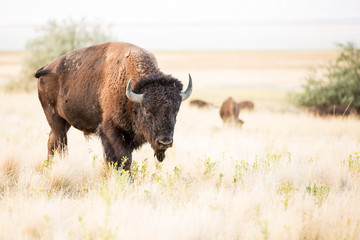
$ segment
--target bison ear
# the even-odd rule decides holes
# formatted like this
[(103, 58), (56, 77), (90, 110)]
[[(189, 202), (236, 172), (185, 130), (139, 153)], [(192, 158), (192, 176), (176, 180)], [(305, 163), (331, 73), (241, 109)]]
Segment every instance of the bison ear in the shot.
[(136, 102), (141, 104), (143, 100), (143, 94), (137, 94), (133, 92), (131, 88), (132, 79), (131, 77), (127, 85), (126, 90), (126, 95), (131, 101)]
[(182, 101), (186, 100), (191, 94), (192, 92), (192, 79), (190, 73), (189, 76), (189, 81), (187, 89), (185, 91), (180, 93), (181, 97), (182, 97)]

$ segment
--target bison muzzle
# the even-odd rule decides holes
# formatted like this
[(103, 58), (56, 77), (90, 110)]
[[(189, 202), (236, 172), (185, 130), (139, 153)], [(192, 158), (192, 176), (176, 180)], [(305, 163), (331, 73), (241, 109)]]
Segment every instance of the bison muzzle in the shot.
[(73, 51), (62, 56), (38, 70), (35, 75), (38, 80), (38, 96), (51, 129), (48, 141), (48, 155), (53, 155), (55, 150), (63, 151), (67, 144), (67, 132), (72, 125), (86, 134), (95, 133), (100, 136), (103, 146), (106, 160), (124, 168), (126, 170), (130, 170), (133, 150), (137, 149), (147, 141), (154, 150), (156, 158), (160, 161), (164, 161), (166, 149), (172, 146), (176, 118), (181, 102), (187, 99), (192, 91), (192, 81), (190, 75), (187, 89), (182, 92), (183, 84), (171, 75), (166, 75), (161, 72), (153, 55), (145, 50), (129, 43), (117, 42), (111, 42)]

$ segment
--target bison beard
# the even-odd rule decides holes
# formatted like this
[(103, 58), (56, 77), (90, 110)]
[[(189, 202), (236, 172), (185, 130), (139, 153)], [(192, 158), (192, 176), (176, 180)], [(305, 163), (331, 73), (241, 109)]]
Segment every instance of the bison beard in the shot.
[(156, 157), (159, 162), (162, 162), (165, 158), (165, 150), (155, 150), (154, 156)]

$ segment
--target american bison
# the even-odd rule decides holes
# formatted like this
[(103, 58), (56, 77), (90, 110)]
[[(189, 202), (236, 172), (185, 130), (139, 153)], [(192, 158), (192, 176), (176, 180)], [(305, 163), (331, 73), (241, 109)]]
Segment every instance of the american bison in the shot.
[(251, 101), (242, 101), (238, 103), (239, 109), (244, 109), (245, 111), (245, 109), (249, 110), (253, 110), (254, 108), (254, 103)]
[(204, 100), (194, 99), (196, 100), (191, 100), (190, 103), (191, 106), (194, 106), (200, 108), (207, 108), (214, 105), (211, 105), (213, 104), (203, 101)]
[(67, 144), (67, 132), (72, 125), (86, 134), (96, 133), (100, 136), (104, 150), (106, 160), (124, 168), (126, 170), (130, 170), (133, 150), (137, 149), (146, 142), (150, 143), (159, 162), (164, 161), (166, 149), (172, 146), (174, 129), (176, 118), (181, 102), (187, 99), (192, 91), (192, 81), (190, 75), (187, 89), (182, 92), (183, 85), (180, 81), (170, 75), (166, 75), (160, 71), (154, 55), (143, 49), (132, 44), (121, 42), (111, 42), (76, 50), (60, 57), (38, 70), (35, 75), (38, 80), (38, 96), (48, 122), (51, 128), (48, 141), (48, 155), (53, 155), (53, 150), (63, 151)]
[(224, 123), (229, 123), (236, 124), (241, 126), (244, 122), (240, 119), (238, 118), (240, 110), (239, 109), (238, 105), (231, 96), (225, 101), (223, 102), (220, 108), (220, 115)]

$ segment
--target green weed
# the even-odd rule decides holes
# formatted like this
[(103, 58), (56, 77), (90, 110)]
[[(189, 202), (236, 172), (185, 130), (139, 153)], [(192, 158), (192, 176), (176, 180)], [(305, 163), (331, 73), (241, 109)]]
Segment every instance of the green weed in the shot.
[(95, 167), (96, 160), (98, 159), (98, 155), (96, 154), (94, 154), (92, 158), (92, 167)]
[(268, 170), (278, 165), (279, 165), (280, 160), (281, 158), (281, 154), (277, 154), (267, 153), (265, 157), (261, 158), (256, 158), (252, 166), (253, 171), (256, 171), (261, 169)]
[(175, 166), (173, 170), (175, 178), (179, 180), (180, 178), (181, 180), (182, 171), (179, 167)]
[(360, 153), (358, 152), (353, 153), (355, 154), (350, 154), (348, 159), (343, 161), (343, 163), (350, 171), (355, 172), (360, 172)]
[(147, 176), (148, 172), (148, 158), (145, 158), (143, 161), (143, 162), (139, 171), (141, 178), (143, 179)]
[(268, 220), (263, 220), (261, 217), (261, 206), (259, 202), (255, 207), (254, 209), (257, 220), (256, 219), (257, 226), (259, 229), (264, 240), (266, 240), (270, 238), (270, 234), (268, 226)]
[(268, 220), (259, 220), (258, 223), (259, 228), (264, 240), (266, 240), (270, 238), (270, 234), (268, 226)]
[(281, 201), (284, 205), (285, 209), (287, 209), (289, 204), (290, 199), (291, 199), (296, 191), (296, 188), (290, 183), (288, 182), (283, 184), (278, 187), (277, 192), (281, 197)]
[(217, 162), (210, 159), (210, 157), (207, 158), (203, 160), (202, 161), (203, 166), (204, 164), (205, 170), (203, 173), (204, 176), (206, 177), (210, 177), (214, 176), (214, 173)]
[(141, 166), (138, 162), (134, 161), (132, 162), (131, 169), (131, 174), (134, 179), (138, 185), (141, 185), (143, 181), (147, 176), (148, 172), (148, 158), (145, 158), (142, 163)]
[(123, 167), (128, 159), (127, 157), (125, 157), (122, 158), (123, 160), (121, 165), (118, 169), (117, 167), (117, 163), (113, 164), (109, 164), (109, 171), (111, 175), (115, 180), (117, 184), (116, 185), (117, 191), (121, 191), (120, 192), (124, 191), (126, 187), (130, 182), (131, 180), (130, 173), (128, 170), (124, 170)]
[(241, 162), (237, 161), (236, 160), (235, 171), (235, 172), (233, 176), (233, 182), (235, 183), (242, 182), (243, 180), (243, 176), (248, 172), (249, 168), (250, 167), (248, 162), (246, 162), (243, 160), (239, 161)]
[(49, 155), (47, 159), (44, 160), (42, 164), (42, 168), (40, 168), (40, 171), (43, 173), (45, 173), (46, 170), (51, 170), (51, 168), (53, 164), (54, 160), (54, 156), (53, 155)]
[(134, 179), (137, 179), (139, 174), (140, 174), (140, 168), (138, 162), (134, 161), (133, 160), (131, 167), (131, 173)]
[(224, 174), (222, 173), (219, 174), (219, 179), (216, 185), (218, 187), (220, 187), (222, 185)]
[(310, 180), (308, 186), (306, 186), (306, 190), (308, 194), (312, 195), (314, 198), (315, 204), (319, 206), (320, 207), (328, 196), (328, 195), (330, 191), (330, 187), (325, 185), (323, 185), (317, 186), (315, 182), (311, 187), (311, 183)]

